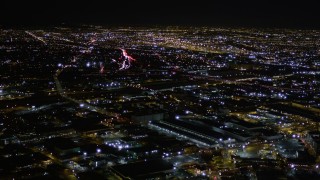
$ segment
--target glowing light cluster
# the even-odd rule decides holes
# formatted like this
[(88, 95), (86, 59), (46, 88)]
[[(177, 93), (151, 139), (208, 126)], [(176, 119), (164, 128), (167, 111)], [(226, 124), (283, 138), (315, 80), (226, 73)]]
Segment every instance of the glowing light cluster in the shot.
[(120, 48), (121, 52), (122, 50), (122, 55), (124, 58), (124, 59), (120, 68), (119, 69), (119, 70), (123, 70), (127, 69), (131, 67), (131, 62), (134, 61), (135, 61), (135, 59), (129, 55), (128, 54), (125, 49)]

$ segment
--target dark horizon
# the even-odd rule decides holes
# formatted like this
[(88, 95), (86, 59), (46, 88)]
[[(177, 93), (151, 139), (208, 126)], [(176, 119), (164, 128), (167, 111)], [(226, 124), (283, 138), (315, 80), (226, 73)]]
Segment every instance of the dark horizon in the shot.
[(34, 2), (5, 2), (4, 9), (0, 13), (0, 24), (4, 26), (17, 27), (28, 27), (58, 25), (64, 24), (71, 25), (124, 25), (142, 26), (157, 25), (173, 25), (196, 26), (215, 26), (246, 27), (279, 28), (312, 29), (320, 29), (320, 16), (317, 12), (314, 3), (306, 3), (302, 4), (292, 3), (289, 4), (264, 1), (258, 3), (250, 2), (218, 2), (216, 1), (209, 3), (200, 0), (195, 4), (190, 4), (179, 1), (171, 2), (167, 1), (155, 2), (152, 3), (143, 1), (133, 2), (104, 2), (90, 1), (86, 3), (82, 2), (68, 1), (70, 2), (53, 1), (41, 4)]

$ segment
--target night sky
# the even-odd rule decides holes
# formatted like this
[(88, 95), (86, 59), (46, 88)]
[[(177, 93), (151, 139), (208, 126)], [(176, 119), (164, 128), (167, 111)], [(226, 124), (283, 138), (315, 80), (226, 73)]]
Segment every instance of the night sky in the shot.
[(222, 26), (233, 26), (274, 27), (305, 28), (320, 28), (320, 16), (319, 9), (315, 2), (301, 1), (288, 3), (264, 0), (250, 1), (238, 1), (234, 2), (226, 0), (222, 1), (208, 0), (193, 0), (191, 4), (184, 1), (167, 0), (157, 1), (132, 0), (129, 2), (124, 1), (100, 0), (77, 1), (73, 0), (67, 0), (63, 1), (59, 0), (34, 1), (30, 0), (21, 1), (13, 0), (5, 2), (1, 2), (0, 21), (1, 25), (18, 26), (38, 26), (57, 25), (63, 23), (73, 25), (90, 24), (113, 25), (199, 25)]

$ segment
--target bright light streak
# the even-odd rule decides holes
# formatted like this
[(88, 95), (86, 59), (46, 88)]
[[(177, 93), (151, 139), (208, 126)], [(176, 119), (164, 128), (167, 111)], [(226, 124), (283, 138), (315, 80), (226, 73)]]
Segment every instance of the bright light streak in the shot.
[(120, 47), (120, 51), (121, 50), (123, 55), (127, 60), (131, 62), (131, 61), (135, 61), (136, 60), (129, 55), (127, 53), (125, 49), (121, 49)]
[(127, 69), (131, 67), (131, 62), (137, 60), (135, 59), (129, 55), (128, 54), (125, 49), (120, 48), (120, 49), (122, 52), (122, 56), (124, 57), (124, 61), (122, 63), (121, 67), (118, 69), (121, 70)]
[(102, 75), (104, 72), (104, 66), (101, 62), (100, 65), (100, 69), (99, 71)]
[(45, 44), (46, 46), (47, 44), (44, 40), (43, 38), (39, 37), (32, 33), (28, 31), (25, 31), (25, 33), (26, 33), (34, 38), (39, 41)]

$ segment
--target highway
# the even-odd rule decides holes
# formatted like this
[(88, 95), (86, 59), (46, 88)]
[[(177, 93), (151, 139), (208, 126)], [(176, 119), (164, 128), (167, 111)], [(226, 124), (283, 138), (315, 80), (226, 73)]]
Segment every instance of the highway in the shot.
[(44, 42), (44, 39), (40, 37), (39, 37), (32, 33), (28, 31), (25, 31), (25, 33), (31, 36), (37, 40), (45, 44), (46, 46), (47, 44), (45, 40)]

